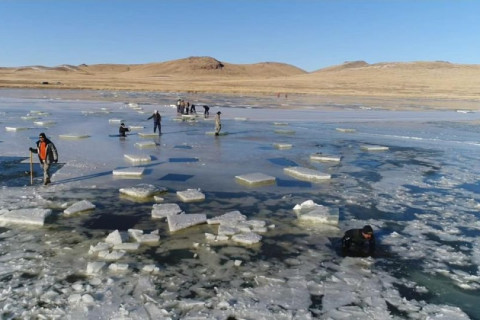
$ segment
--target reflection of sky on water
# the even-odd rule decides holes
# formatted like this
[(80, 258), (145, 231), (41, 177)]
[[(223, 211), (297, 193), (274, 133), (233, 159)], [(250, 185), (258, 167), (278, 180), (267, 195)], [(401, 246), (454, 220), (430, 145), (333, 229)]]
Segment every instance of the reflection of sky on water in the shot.
[[(204, 316), (208, 318), (289, 319), (359, 317), (364, 316), (414, 318), (442, 313), (446, 316), (466, 317), (457, 307), (474, 319), (480, 319), (476, 304), (480, 291), (480, 269), (478, 158), (480, 149), (477, 126), (466, 120), (478, 120), (478, 113), (463, 114), (452, 112), (397, 112), (340, 107), (314, 111), (309, 109), (311, 102), (301, 105), (305, 110), (271, 110), (275, 101), (269, 98), (197, 96), (198, 100), (222, 108), (222, 128), (228, 135), (217, 138), (204, 133), (214, 129), (213, 117), (192, 122), (173, 121), (176, 111), (168, 105), (175, 102), (177, 95), (148, 93), (117, 93), (117, 101), (145, 101), (143, 115), (121, 102), (81, 100), (81, 92), (70, 92), (76, 100), (65, 100), (69, 93), (49, 91), (44, 94), (64, 99), (18, 99), (11, 96), (33, 93), (25, 90), (14, 93), (10, 90), (0, 101), (3, 127), (26, 127), (21, 131), (5, 131), (0, 138), (0, 209), (44, 207), (53, 209), (54, 214), (43, 228), (8, 226), (0, 227), (0, 280), (4, 289), (0, 294), (3, 317), (46, 315), (50, 317), (107, 318), (126, 316), (141, 318)], [(150, 218), (153, 199), (139, 201), (119, 195), (118, 188), (148, 183), (169, 188), (162, 196), (166, 203), (178, 203), (186, 213), (206, 213), (209, 218), (237, 209), (250, 219), (263, 220), (276, 227), (264, 234), (260, 245), (244, 246), (228, 243), (207, 244), (204, 233), (216, 233), (216, 226), (202, 225), (170, 234), (166, 222)], [(110, 231), (131, 228), (151, 231), (159, 229), (160, 245), (141, 246), (140, 250), (126, 255), (120, 262), (129, 264), (130, 270), (124, 274), (103, 273), (97, 276), (84, 276), (87, 263), (93, 260), (87, 253), (90, 246), (102, 241)], [(61, 165), (54, 168), (53, 185), (41, 188), (40, 168), (35, 164), (35, 187), (29, 187), (29, 148), (43, 130), (59, 149)], [(376, 260), (341, 258), (338, 254), (338, 242), (344, 230), (368, 224), (373, 225), (380, 243)], [(291, 209), (294, 205), (310, 199), (320, 204), (340, 208), (340, 228), (300, 223)], [(145, 121), (156, 108), (163, 116), (162, 137), (144, 138), (135, 133), (122, 140), (115, 136), (119, 124), (109, 124), (109, 119), (123, 119), (127, 126), (146, 126), (141, 132), (152, 132), (151, 120)], [(125, 160), (124, 154), (150, 155), (153, 161), (136, 165), (147, 169), (141, 180), (111, 177), (111, 170), (134, 165)], [(297, 165), (332, 174), (332, 180), (319, 183), (294, 179), (283, 172), (284, 167)], [(250, 187), (236, 183), (234, 176), (259, 172), (278, 178), (273, 185)], [(94, 211), (66, 218), (61, 216), (65, 204), (86, 198), (97, 206)], [(207, 197), (203, 202), (181, 203), (174, 192), (198, 187)], [(43, 128), (21, 118), (32, 111), (49, 112), (40, 119), (57, 122), (52, 127)], [(341, 163), (312, 162), (308, 157), (315, 152), (342, 156)], [(389, 146), (389, 151), (367, 153), (359, 148), (365, 144)], [(88, 134), (89, 139), (61, 140), (60, 134)], [(145, 274), (140, 271), (147, 263), (159, 266), (158, 274)], [(138, 149), (134, 143), (153, 140), (157, 147)], [(278, 142), (293, 144), (292, 149), (278, 150), (271, 146)], [(94, 302), (76, 301), (76, 294), (93, 296)], [(294, 134), (276, 134), (278, 128), (292, 130)], [(355, 129), (354, 134), (337, 131), (338, 127)], [(249, 109), (249, 105), (264, 106), (270, 109)], [(275, 126), (274, 121), (286, 122), (288, 126)], [(114, 93), (97, 92), (106, 99)], [(234, 260), (242, 260), (241, 266), (234, 266)]]

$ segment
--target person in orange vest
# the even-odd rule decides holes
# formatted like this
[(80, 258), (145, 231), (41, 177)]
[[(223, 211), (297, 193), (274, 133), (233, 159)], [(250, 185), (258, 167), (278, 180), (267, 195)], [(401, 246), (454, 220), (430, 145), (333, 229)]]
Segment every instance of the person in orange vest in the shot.
[(52, 163), (58, 163), (58, 155), (57, 150), (54, 144), (46, 137), (45, 133), (39, 133), (39, 139), (36, 143), (37, 148), (28, 148), (33, 153), (38, 154), (39, 160), (44, 172), (44, 185), (47, 185), (51, 183), (50, 176), (51, 178), (50, 171), (50, 167)]

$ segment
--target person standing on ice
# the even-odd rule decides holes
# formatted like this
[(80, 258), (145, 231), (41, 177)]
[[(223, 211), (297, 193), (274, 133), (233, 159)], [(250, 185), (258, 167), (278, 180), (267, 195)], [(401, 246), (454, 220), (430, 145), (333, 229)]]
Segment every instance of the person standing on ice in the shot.
[(221, 113), (222, 112), (218, 111), (215, 117), (215, 135), (218, 136), (220, 132), (221, 128), (221, 121), (220, 117)]
[(58, 155), (57, 150), (54, 144), (46, 137), (45, 133), (39, 133), (39, 139), (36, 143), (36, 148), (29, 148), (30, 152), (38, 154), (39, 160), (44, 172), (44, 185), (47, 185), (51, 183), (50, 177), (50, 167), (52, 163), (58, 163)]
[(346, 231), (342, 239), (342, 252), (344, 256), (373, 256), (375, 249), (375, 238), (372, 227), (370, 225), (366, 225), (360, 229), (351, 229)]
[(146, 120), (152, 119), (153, 117), (154, 125), (154, 132), (155, 134), (157, 128), (158, 126), (159, 134), (160, 136), (161, 134), (161, 116), (157, 109), (155, 110), (153, 114)]

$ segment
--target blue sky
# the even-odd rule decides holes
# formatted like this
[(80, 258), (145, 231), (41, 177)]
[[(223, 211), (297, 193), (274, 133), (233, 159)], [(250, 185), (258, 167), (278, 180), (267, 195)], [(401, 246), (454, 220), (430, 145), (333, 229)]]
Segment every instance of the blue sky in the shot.
[(64, 64), (96, 64), (100, 63), (135, 64), (161, 62), (195, 56), (211, 56), (223, 62), (239, 64), (263, 62), (279, 62), (291, 64), (308, 71), (355, 60), (364, 60), (370, 63), (385, 62), (432, 61), (439, 60), (457, 63), (480, 64), (480, 0), (424, 0), (406, 1), (384, 0), (371, 1), (353, 0), (304, 1), (282, 0), (216, 0), (178, 0), (164, 1), (132, 0), (88, 1), (0, 0), (0, 66), (5, 67), (33, 65), (54, 66)]

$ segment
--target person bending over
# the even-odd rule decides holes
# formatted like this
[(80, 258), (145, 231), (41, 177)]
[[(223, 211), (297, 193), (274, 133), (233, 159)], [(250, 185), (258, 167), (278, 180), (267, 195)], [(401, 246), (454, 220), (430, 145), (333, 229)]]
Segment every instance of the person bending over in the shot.
[(130, 132), (130, 129), (127, 127), (126, 127), (124, 123), (121, 123), (120, 127), (119, 128), (119, 133), (120, 137), (126, 137), (126, 132)]
[(370, 225), (366, 225), (360, 229), (351, 229), (346, 231), (342, 239), (342, 252), (344, 256), (373, 256), (375, 249), (375, 238), (372, 227)]

